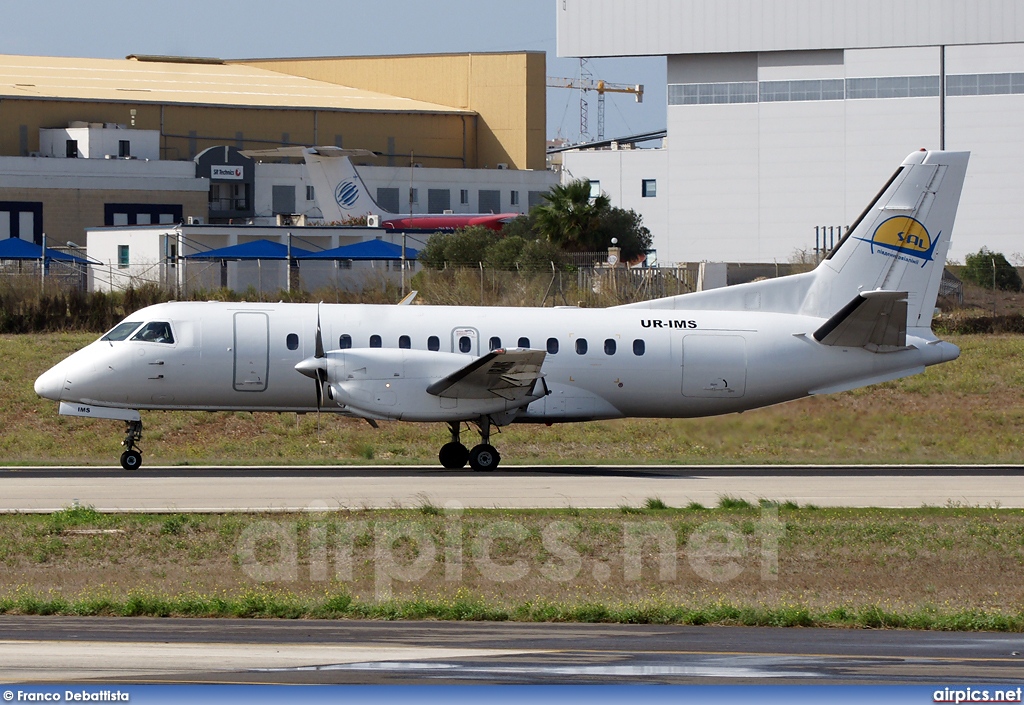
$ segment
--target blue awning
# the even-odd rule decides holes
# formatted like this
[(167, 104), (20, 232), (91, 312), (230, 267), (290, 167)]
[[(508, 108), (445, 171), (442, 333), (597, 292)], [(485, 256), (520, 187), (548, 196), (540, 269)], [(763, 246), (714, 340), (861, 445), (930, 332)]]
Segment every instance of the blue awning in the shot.
[[(14, 237), (0, 240), (0, 260), (39, 260), (42, 256), (42, 247), (26, 240)], [(78, 264), (88, 264), (87, 260), (73, 255), (46, 248), (46, 259), (64, 262), (70, 262)]]
[[(391, 243), (376, 239), (372, 239), (319, 252), (313, 253), (306, 258), (311, 259), (356, 260), (402, 260), (402, 249), (400, 245)], [(415, 260), (418, 255), (418, 251), (406, 247), (406, 260)]]
[[(185, 259), (208, 260), (285, 260), (288, 256), (288, 245), (264, 239), (260, 239), (255, 241), (187, 255)], [(307, 250), (293, 246), (291, 250), (292, 258), (301, 259), (309, 258), (313, 253)]]

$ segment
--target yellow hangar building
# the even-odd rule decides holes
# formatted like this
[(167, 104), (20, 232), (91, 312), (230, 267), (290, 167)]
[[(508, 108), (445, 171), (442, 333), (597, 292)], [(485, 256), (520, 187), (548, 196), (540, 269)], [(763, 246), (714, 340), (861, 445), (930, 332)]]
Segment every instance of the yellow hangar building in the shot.
[(463, 169), (545, 170), (545, 60), (543, 52), (231, 60), (132, 55), (123, 60), (0, 55), (0, 236), (39, 240), (44, 229), (52, 242), (79, 241), (86, 226), (172, 222), (192, 216), (200, 220), (210, 217), (214, 188), (195, 160), (212, 146), (232, 151), (300, 145), (331, 145), (374, 150), (381, 156), (367, 164)]

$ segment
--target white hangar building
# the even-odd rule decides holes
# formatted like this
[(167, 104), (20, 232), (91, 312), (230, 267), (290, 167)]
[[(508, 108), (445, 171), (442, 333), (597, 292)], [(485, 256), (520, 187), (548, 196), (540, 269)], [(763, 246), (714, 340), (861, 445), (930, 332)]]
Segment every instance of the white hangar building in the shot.
[(558, 54), (577, 57), (665, 56), (667, 60), (667, 138), (662, 149), (566, 152), (563, 165), (572, 176), (598, 179), (615, 204), (643, 213), (662, 262), (711, 260), (781, 262), (815, 246), (815, 226), (847, 225), (855, 219), (907, 154), (922, 147), (972, 151), (950, 256), (959, 260), (985, 246), (1009, 256), (1024, 251), (1024, 2), (1017, 0), (630, 0), (557, 0)]

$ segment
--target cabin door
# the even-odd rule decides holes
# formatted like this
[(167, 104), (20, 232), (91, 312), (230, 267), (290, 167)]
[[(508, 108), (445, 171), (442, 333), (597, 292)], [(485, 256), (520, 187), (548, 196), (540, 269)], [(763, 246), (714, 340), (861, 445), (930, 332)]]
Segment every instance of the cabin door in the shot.
[(233, 386), (236, 391), (251, 392), (265, 391), (267, 387), (269, 366), (269, 318), (265, 312), (235, 312), (234, 317), (234, 381)]

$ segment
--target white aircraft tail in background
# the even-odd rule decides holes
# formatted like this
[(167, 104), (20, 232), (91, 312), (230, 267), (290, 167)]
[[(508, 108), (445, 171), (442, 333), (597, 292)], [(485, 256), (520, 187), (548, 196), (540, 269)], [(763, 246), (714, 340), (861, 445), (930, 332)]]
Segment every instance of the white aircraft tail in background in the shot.
[(347, 223), (372, 215), (379, 215), (382, 227), (397, 230), (409, 229), (447, 231), (469, 226), (482, 226), (498, 231), (508, 221), (517, 217), (519, 213), (475, 214), (454, 213), (434, 214), (399, 214), (386, 210), (377, 203), (352, 162), (353, 157), (376, 157), (377, 153), (362, 149), (347, 149), (329, 146), (311, 147), (286, 147), (264, 150), (245, 150), (242, 154), (249, 157), (300, 157), (304, 160), (310, 182), (314, 189), (317, 204), (326, 222)]
[[(433, 421), (448, 423), (452, 438), (438, 454), (444, 468), (496, 469), (501, 456), (490, 443), (491, 429), (515, 422), (550, 423), (633, 417), (698, 417), (744, 411), (816, 394), (842, 391), (920, 373), (927, 367), (957, 358), (959, 349), (932, 334), (931, 320), (969, 157), (968, 153), (920, 151), (908, 157), (829, 255), (813, 272), (605, 309), (331, 304), (175, 302), (148, 307), (134, 313), (99, 340), (55, 365), (35, 381), (40, 396), (59, 401), (62, 414), (121, 420), (127, 424), (122, 466), (131, 469), (140, 465), (141, 410), (156, 409), (300, 412), (330, 411), (369, 420)], [(469, 450), (459, 438), (467, 422), (478, 427), (481, 442)]]

